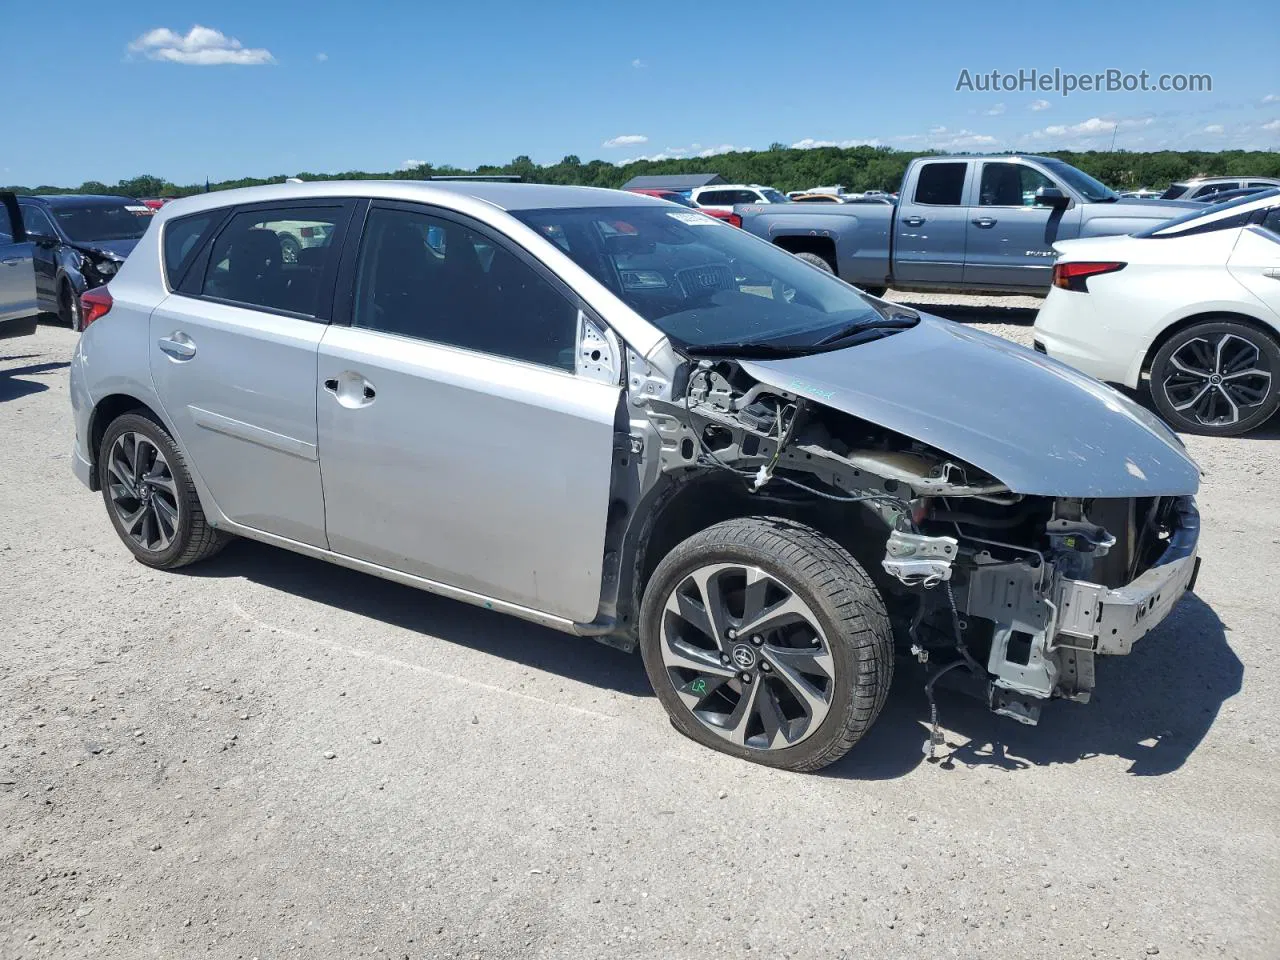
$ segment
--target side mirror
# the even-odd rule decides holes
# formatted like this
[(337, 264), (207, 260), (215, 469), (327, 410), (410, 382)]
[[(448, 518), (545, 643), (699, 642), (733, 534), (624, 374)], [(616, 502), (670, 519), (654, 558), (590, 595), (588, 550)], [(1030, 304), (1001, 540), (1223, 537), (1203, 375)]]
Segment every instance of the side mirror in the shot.
[(1035, 195), (1035, 204), (1057, 208), (1065, 207), (1070, 203), (1070, 199), (1059, 187), (1039, 187)]

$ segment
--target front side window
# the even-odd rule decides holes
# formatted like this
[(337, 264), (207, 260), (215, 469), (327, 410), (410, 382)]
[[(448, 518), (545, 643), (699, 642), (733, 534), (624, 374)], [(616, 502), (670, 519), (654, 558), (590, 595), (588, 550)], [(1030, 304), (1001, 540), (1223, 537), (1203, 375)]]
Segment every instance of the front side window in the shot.
[(115, 201), (91, 201), (80, 203), (59, 204), (51, 209), (63, 233), (74, 242), (85, 243), (140, 239), (145, 232), (154, 212), (141, 203), (134, 204)]
[[(312, 317), (320, 313), (321, 280), (336, 253), (330, 245), (342, 207), (327, 207), (244, 211), (233, 217), (214, 242), (203, 286), (203, 295), (244, 305)], [(303, 228), (309, 229), (318, 242), (303, 249), (299, 242)]]
[[(352, 325), (571, 371), (575, 369), (578, 309), (565, 295), (504, 245), (461, 223), (414, 211), (374, 208), (368, 216), (358, 258)], [(691, 211), (685, 216), (704, 217)]]
[(961, 205), (967, 164), (963, 162), (935, 162), (923, 165), (919, 174), (914, 199), (916, 204), (955, 206)]
[(513, 211), (514, 215), (557, 246), (607, 288), (681, 347), (751, 349), (761, 353), (819, 348), (882, 322), (886, 318), (852, 287), (767, 242), (701, 214), (646, 205), (640, 206)]
[(26, 230), (29, 234), (52, 239), (57, 239), (57, 233), (47, 214), (41, 208), (24, 204), (20, 207)]
[(984, 163), (979, 190), (979, 205), (1011, 207), (1020, 206), (1034, 206), (1037, 191), (1043, 187), (1056, 187), (1055, 183), (1043, 174), (1031, 167), (1021, 164), (998, 162)]
[(1118, 195), (1104, 184), (1075, 167), (1062, 161), (1051, 158), (1041, 161), (1048, 171), (1089, 202), (1112, 202), (1118, 200)]

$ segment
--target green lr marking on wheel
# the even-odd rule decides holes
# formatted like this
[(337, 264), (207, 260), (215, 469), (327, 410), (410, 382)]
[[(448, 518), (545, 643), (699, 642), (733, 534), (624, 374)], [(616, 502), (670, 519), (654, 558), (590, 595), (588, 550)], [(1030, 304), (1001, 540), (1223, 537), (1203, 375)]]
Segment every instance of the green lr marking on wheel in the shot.
[(690, 685), (690, 691), (701, 695), (706, 693), (706, 683), (704, 679), (700, 678), (693, 681)]

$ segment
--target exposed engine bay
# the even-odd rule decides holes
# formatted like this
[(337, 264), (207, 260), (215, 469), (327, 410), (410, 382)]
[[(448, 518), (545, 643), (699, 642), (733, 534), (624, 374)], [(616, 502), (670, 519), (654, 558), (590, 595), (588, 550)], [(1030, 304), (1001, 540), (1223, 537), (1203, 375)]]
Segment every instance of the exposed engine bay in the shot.
[(1071, 498), (1019, 494), (992, 475), (937, 448), (794, 393), (756, 381), (734, 360), (704, 360), (686, 364), (684, 382), (646, 393), (640, 377), (632, 381), (632, 431), (635, 435), (639, 411), (658, 440), (660, 472), (674, 478), (716, 477), (761, 500), (759, 512), (820, 503), (840, 526), (848, 518), (845, 541), (875, 581), (890, 611), (898, 650), (927, 665), (929, 700), (939, 679), (983, 697), (994, 712), (1030, 725), (1038, 722), (1043, 702), (1056, 697), (1087, 703), (1094, 688), (1095, 657), (1123, 653), (1164, 616), (1195, 579), (1198, 518), (1191, 497)]

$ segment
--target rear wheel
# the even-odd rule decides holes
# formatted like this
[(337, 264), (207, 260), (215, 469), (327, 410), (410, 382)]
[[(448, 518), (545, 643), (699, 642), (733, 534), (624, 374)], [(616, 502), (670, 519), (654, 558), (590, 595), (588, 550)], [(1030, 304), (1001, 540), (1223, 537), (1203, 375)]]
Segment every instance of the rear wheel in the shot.
[(280, 234), (281, 246), (281, 259), (283, 263), (296, 264), (299, 260), (301, 247), (297, 239), (288, 234)]
[(1275, 413), (1280, 404), (1280, 344), (1276, 338), (1250, 326), (1227, 319), (1200, 323), (1174, 334), (1159, 350), (1152, 362), (1149, 381), (1153, 403), (1163, 418), (1175, 429), (1186, 432), (1223, 436), (1241, 435), (1261, 425)]
[(81, 332), (83, 328), (81, 305), (69, 281), (65, 279), (59, 284), (58, 305), (58, 313), (60, 321), (76, 333)]
[(108, 425), (99, 450), (97, 469), (106, 509), (119, 537), (140, 562), (157, 568), (172, 569), (205, 559), (223, 547), (227, 538), (207, 522), (182, 455), (165, 428), (143, 410), (122, 415)]
[(810, 252), (800, 252), (793, 254), (797, 258), (825, 272), (834, 274), (834, 269), (831, 263), (824, 257), (818, 254)]
[(807, 526), (779, 518), (740, 518), (720, 523), (682, 542), (658, 565), (646, 589), (641, 612), (641, 647), (650, 682), (677, 729), (703, 745), (755, 762), (798, 771), (815, 771), (837, 760), (865, 734), (882, 708), (892, 676), (892, 636), (882, 598), (861, 567), (843, 548)]

